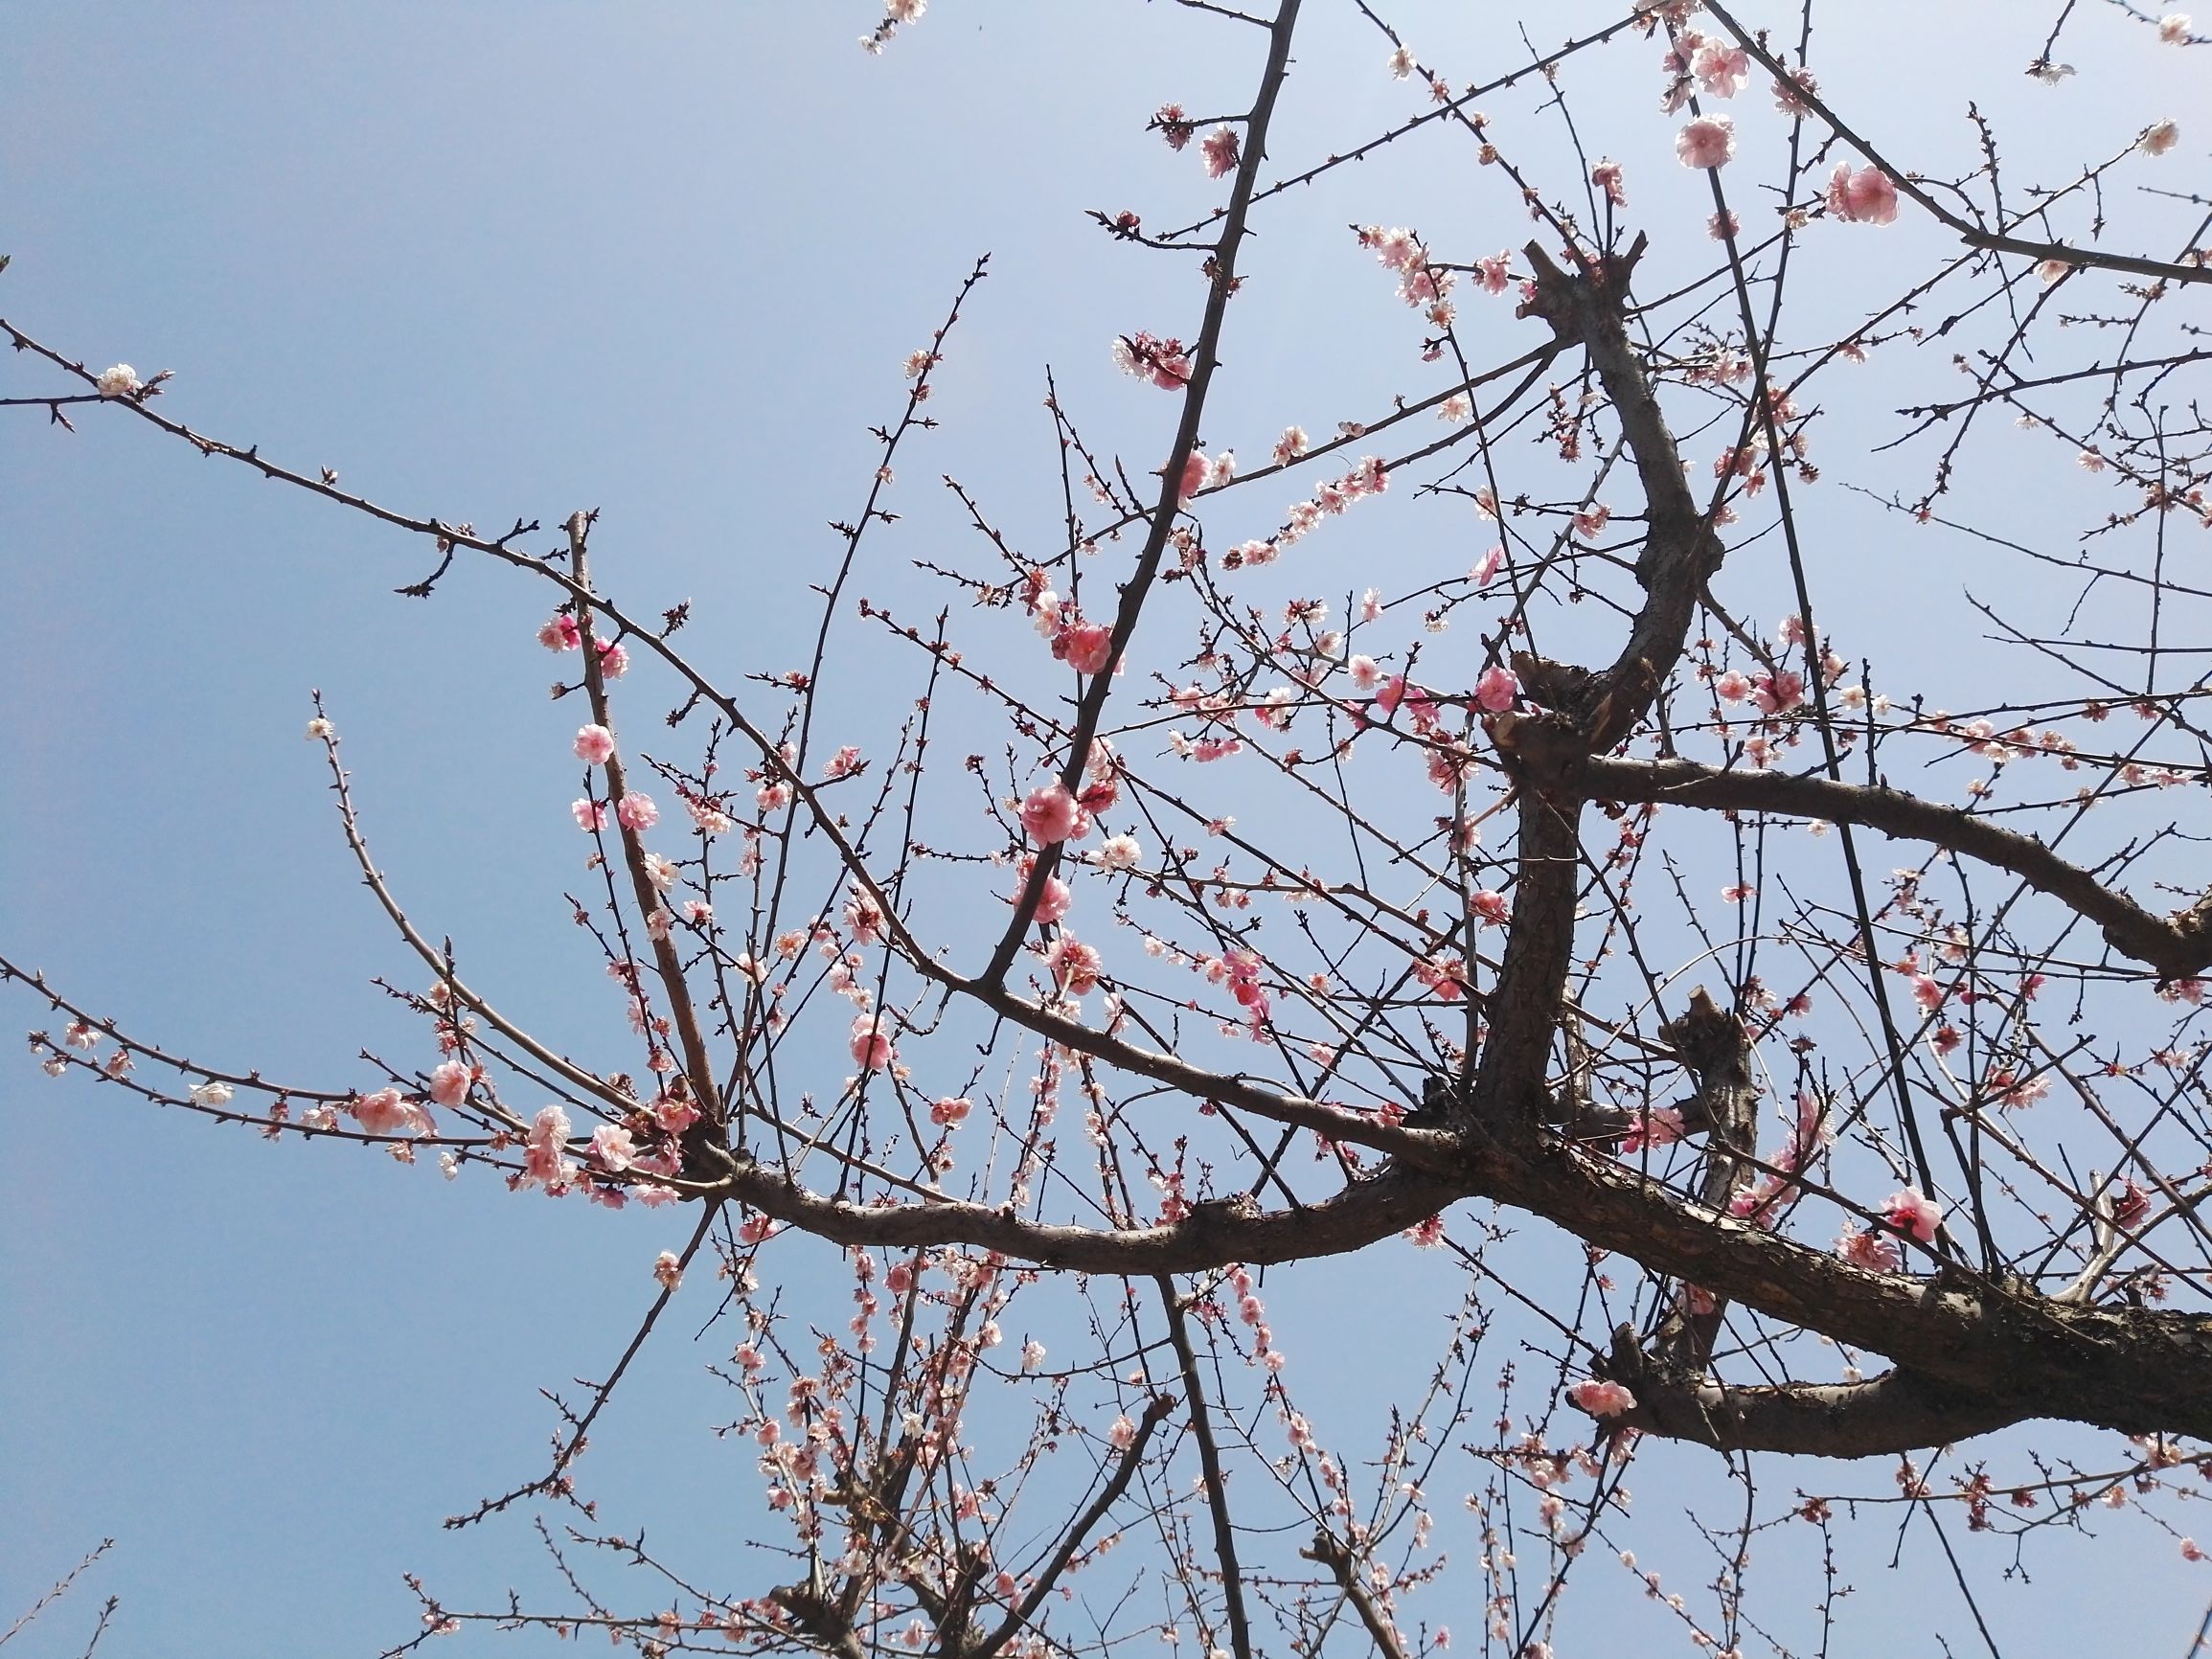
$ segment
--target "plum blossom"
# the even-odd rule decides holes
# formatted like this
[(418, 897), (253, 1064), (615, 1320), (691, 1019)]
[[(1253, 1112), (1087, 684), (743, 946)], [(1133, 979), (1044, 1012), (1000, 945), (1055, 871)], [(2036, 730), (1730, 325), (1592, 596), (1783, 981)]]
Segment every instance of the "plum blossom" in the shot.
[(1117, 337), (1112, 348), (1113, 360), (1123, 372), (1141, 379), (1148, 379), (1162, 390), (1179, 390), (1189, 382), (1193, 368), (1180, 341), (1173, 338), (1160, 339), (1141, 330), (1129, 335)]
[(1274, 445), (1271, 454), (1272, 464), (1278, 466), (1286, 466), (1306, 454), (1311, 443), (1308, 435), (1300, 425), (1288, 426)]
[(1519, 682), (1512, 670), (1494, 664), (1478, 678), (1474, 693), (1475, 700), (1482, 709), (1494, 713), (1503, 712), (1512, 708), (1520, 692)]
[(1943, 1213), (1940, 1204), (1909, 1186), (1893, 1193), (1885, 1203), (1881, 1217), (1893, 1227), (1923, 1243), (1932, 1242)]
[(1626, 207), (1624, 173), (1621, 164), (1608, 158), (1603, 158), (1591, 168), (1590, 183), (1603, 193), (1608, 202), (1615, 207)]
[(1748, 80), (1748, 58), (1743, 49), (1713, 39), (1705, 42), (1697, 53), (1690, 68), (1709, 95), (1721, 98), (1732, 98)]
[(1186, 457), (1178, 479), (1178, 499), (1186, 503), (1206, 487), (1211, 470), (1209, 460), (1201, 451), (1195, 449)]
[(1902, 1264), (1901, 1251), (1894, 1239), (1871, 1228), (1847, 1231), (1836, 1242), (1836, 1254), (1847, 1262), (1875, 1272), (1896, 1272)]
[(930, 1116), (933, 1124), (946, 1127), (956, 1126), (967, 1119), (972, 1107), (972, 1102), (966, 1097), (947, 1097), (937, 1101), (931, 1105)]
[(824, 773), (826, 779), (833, 780), (855, 775), (863, 768), (862, 750), (856, 745), (843, 745), (838, 748), (825, 764)]
[(1134, 835), (1125, 833), (1108, 837), (1090, 855), (1100, 868), (1109, 871), (1125, 871), (1134, 868), (1143, 857), (1142, 845)]
[(466, 1099), (473, 1078), (472, 1069), (464, 1061), (448, 1060), (434, 1068), (429, 1077), (429, 1096), (440, 1106), (454, 1107), (461, 1105)]
[(433, 1132), (435, 1126), (426, 1109), (419, 1102), (405, 1100), (397, 1088), (387, 1088), (357, 1098), (348, 1109), (365, 1132), (375, 1135), (422, 1134)]
[(610, 1172), (620, 1172), (628, 1169), (637, 1153), (629, 1130), (618, 1125), (604, 1125), (594, 1130), (589, 1143), (592, 1156), (601, 1168)]
[(141, 390), (142, 382), (132, 366), (126, 363), (118, 363), (103, 371), (95, 381), (96, 390), (101, 398), (126, 398)]
[(1099, 982), (1101, 964), (1100, 954), (1096, 947), (1080, 942), (1063, 932), (1055, 939), (1045, 953), (1046, 965), (1062, 992), (1070, 996), (1081, 996), (1095, 989)]
[(880, 1014), (862, 1014), (853, 1021), (849, 1045), (855, 1063), (869, 1071), (880, 1071), (887, 1067), (894, 1057), (894, 1047), (890, 1036), (883, 1032)]
[(616, 748), (612, 733), (603, 725), (592, 723), (581, 727), (574, 741), (574, 754), (588, 765), (603, 765), (611, 758)]
[(1622, 1144), (1622, 1154), (1627, 1157), (1637, 1156), (1648, 1148), (1655, 1148), (1682, 1140), (1686, 1131), (1684, 1120), (1680, 1111), (1673, 1107), (1657, 1107), (1636, 1115)]
[(1573, 1404), (1593, 1416), (1603, 1418), (1622, 1415), (1635, 1408), (1637, 1402), (1632, 1393), (1621, 1383), (1594, 1379), (1585, 1379), (1570, 1386), (1565, 1393)]
[(571, 811), (579, 826), (587, 832), (597, 832), (604, 830), (606, 820), (605, 808), (599, 803), (587, 797), (572, 802)]
[(2161, 156), (2172, 150), (2178, 142), (2179, 130), (2177, 123), (2169, 119), (2161, 121), (2146, 130), (2139, 142), (2140, 148), (2151, 156)]
[(536, 636), (538, 643), (547, 649), (558, 652), (578, 649), (582, 642), (581, 628), (575, 617), (565, 613), (558, 613), (539, 627)]
[(188, 1093), (194, 1104), (203, 1107), (218, 1108), (228, 1103), (234, 1098), (234, 1092), (230, 1085), (215, 1079), (195, 1084)]
[(659, 813), (657, 807), (650, 797), (633, 792), (626, 792), (615, 807), (615, 815), (623, 827), (633, 831), (642, 831), (650, 829), (658, 822)]
[(1487, 293), (1496, 295), (1506, 293), (1511, 284), (1510, 265), (1511, 254), (1509, 249), (1494, 255), (1481, 258), (1476, 261), (1477, 284)]
[(2192, 20), (2189, 14), (2177, 12), (2164, 15), (2158, 23), (2158, 36), (2161, 42), (2172, 45), (2188, 44), (2192, 27)]
[(626, 673), (629, 660), (627, 648), (617, 641), (602, 640), (594, 643), (603, 674), (608, 679), (619, 679)]
[(1021, 803), (1019, 814), (1025, 831), (1033, 842), (1041, 847), (1057, 845), (1080, 834), (1080, 827), (1084, 814), (1073, 796), (1064, 785), (1056, 781), (1032, 791)]
[(1869, 166), (1854, 171), (1848, 163), (1838, 165), (1832, 176), (1825, 194), (1828, 214), (1844, 221), (1885, 225), (1895, 221), (1898, 210), (1898, 192), (1894, 181), (1881, 168)]
[[(656, 1258), (653, 1268), (653, 1275), (667, 1292), (673, 1293), (680, 1285), (683, 1272), (679, 1260), (673, 1251), (663, 1250)], [(920, 11), (924, 0), (889, 0), (894, 9), (901, 4), (911, 6), (916, 13)]]
[(1200, 144), (1200, 150), (1209, 178), (1220, 178), (1235, 170), (1241, 159), (1239, 136), (1231, 126), (1221, 125), (1214, 129)]
[(1722, 115), (1697, 118), (1686, 125), (1677, 135), (1676, 145), (1678, 159), (1683, 166), (1707, 170), (1719, 168), (1733, 158), (1737, 148), (1734, 125), (1731, 117)]

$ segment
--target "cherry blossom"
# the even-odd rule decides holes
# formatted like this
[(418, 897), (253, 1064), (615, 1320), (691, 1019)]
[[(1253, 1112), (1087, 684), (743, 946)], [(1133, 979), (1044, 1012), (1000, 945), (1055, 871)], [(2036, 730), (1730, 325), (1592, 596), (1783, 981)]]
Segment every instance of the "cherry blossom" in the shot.
[(592, 1157), (601, 1168), (610, 1172), (622, 1172), (629, 1168), (637, 1151), (628, 1129), (617, 1125), (603, 1125), (594, 1130), (590, 1138), (589, 1147)]
[(643, 831), (651, 828), (658, 822), (659, 814), (657, 807), (650, 797), (635, 792), (626, 792), (615, 806), (615, 816), (623, 827), (632, 831)]
[(581, 798), (571, 804), (571, 813), (581, 828), (587, 832), (597, 832), (605, 829), (606, 813), (603, 805), (588, 798)]
[(575, 617), (566, 613), (557, 613), (539, 627), (536, 636), (538, 643), (547, 649), (559, 652), (580, 648), (582, 641), (582, 630)]
[(455, 1107), (464, 1103), (473, 1079), (472, 1068), (461, 1060), (448, 1060), (434, 1068), (430, 1074), (428, 1092), (432, 1101), (441, 1106)]
[(1748, 80), (1748, 59), (1744, 50), (1717, 39), (1710, 39), (1700, 47), (1691, 64), (1691, 70), (1708, 95), (1725, 99), (1732, 98)]
[(1045, 954), (1047, 967), (1060, 990), (1068, 996), (1081, 996), (1095, 989), (1099, 982), (1101, 960), (1097, 947), (1080, 942), (1063, 932), (1054, 940)]
[(1476, 683), (1474, 694), (1478, 706), (1489, 712), (1502, 712), (1512, 708), (1519, 695), (1520, 685), (1513, 670), (1494, 665), (1485, 670)]

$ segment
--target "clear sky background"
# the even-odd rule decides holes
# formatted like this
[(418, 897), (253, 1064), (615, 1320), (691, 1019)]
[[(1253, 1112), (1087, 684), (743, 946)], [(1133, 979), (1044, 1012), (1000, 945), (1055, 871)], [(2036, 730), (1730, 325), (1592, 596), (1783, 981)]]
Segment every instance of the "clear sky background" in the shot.
[[(164, 411), (401, 508), (490, 529), (597, 506), (600, 580), (648, 610), (691, 598), (694, 650), (723, 676), (788, 665), (834, 519), (855, 511), (900, 375), (978, 253), (993, 254), (933, 409), (947, 430), (903, 469), (910, 511), (953, 469), (1040, 540), (1057, 511), (1042, 373), (1052, 363), (1093, 441), (1139, 472), (1158, 465), (1173, 410), (1111, 370), (1106, 342), (1129, 328), (1192, 329), (1196, 291), (1159, 261), (1108, 247), (1081, 210), (1134, 206), (1161, 226), (1197, 217), (1214, 193), (1141, 126), (1168, 97), (1203, 111), (1241, 107), (1253, 65), (1237, 30), (1135, 0), (941, 0), (878, 61), (855, 46), (877, 15), (862, 0), (164, 5), (12, 0), (0, 18), (0, 314), (74, 356), (178, 371)], [(430, 604), (392, 594), (427, 571), (422, 547), (190, 450), (119, 413), (89, 410), (73, 437), (20, 410), (0, 422), (0, 589), (10, 648), (0, 676), (0, 946), (135, 1032), (212, 1061), (342, 1087), (365, 1045), (411, 1057), (420, 1040), (367, 982), (418, 977), (352, 872), (305, 723), (311, 686), (330, 698), (376, 856), (425, 924), (463, 943), (519, 1012), (582, 1052), (614, 1016), (558, 896), (576, 869), (569, 710), (547, 711), (539, 588), (464, 562)], [(519, 1524), (453, 1540), (438, 1520), (538, 1472), (553, 1421), (535, 1391), (604, 1371), (688, 1216), (536, 1203), (344, 1148), (276, 1145), (56, 1084), (18, 1057), (0, 1064), (11, 1174), (0, 1199), (0, 1625), (104, 1535), (117, 1551), (68, 1610), (22, 1639), (33, 1655), (78, 1650), (95, 1596), (123, 1595), (114, 1654), (371, 1653), (410, 1631), (409, 1569), (464, 1602), (543, 1577)], [(2164, 113), (2189, 129), (2175, 188), (2203, 188), (2204, 56), (2165, 53), (2102, 5), (2065, 47), (2083, 76), (2052, 92), (2021, 78), (2056, 6), (1882, 4), (1840, 8), (1816, 55), (1823, 80), (1931, 172), (1972, 164), (1943, 63), (1981, 63), (2019, 145), (2097, 156)], [(1386, 157), (1266, 229), (1209, 438), (1256, 459), (1288, 420), (1320, 431), (1395, 392), (1426, 393), (1407, 320), (1341, 224), (1402, 219), (1415, 184)], [(725, 1403), (697, 1375), (723, 1348), (669, 1333), (622, 1399), (593, 1466), (610, 1518), (736, 1554), (755, 1510), (748, 1461), (705, 1435)], [(2011, 1653), (2138, 1630), (2178, 1652), (2212, 1582), (2121, 1519), (2108, 1544), (2057, 1550), (1984, 1606)], [(1279, 155), (1319, 155), (1413, 106), (1351, 6), (1313, 1), (1304, 58), (1373, 70), (1294, 82)], [(1958, 623), (1910, 605), (1936, 543), (1899, 549), (1895, 522), (1839, 496), (1824, 505), (1868, 576), (1833, 595), (1830, 621), (1858, 649), (1924, 647)], [(1579, 94), (1653, 225), (1702, 225), (1656, 109), (1653, 47), (1594, 59)], [(1304, 1279), (1316, 1390), (1350, 1415), (1380, 1410), (1359, 1357), (1425, 1311), (1334, 1263)], [(1942, 1607), (1901, 1631), (1868, 1608), (1854, 1650), (1972, 1648), (1972, 1627), (1910, 1556), (1895, 1579), (1861, 1575), (1860, 1598)], [(1489, 9), (1425, 4), (1391, 11), (1457, 82), (1507, 61)], [(2050, 451), (1998, 446), (1979, 488), (2032, 522)], [(1468, 169), (1469, 253), (1518, 243), (1524, 227)], [(1842, 261), (1804, 297), (1844, 316), (1868, 297)], [(1841, 458), (1881, 412), (1843, 410), (1828, 440)], [(20, 360), (0, 369), (0, 394), (53, 387)], [(1978, 660), (1962, 639), (1949, 662), (1963, 705)], [(1637, 1483), (1663, 1507), (1668, 1452)]]

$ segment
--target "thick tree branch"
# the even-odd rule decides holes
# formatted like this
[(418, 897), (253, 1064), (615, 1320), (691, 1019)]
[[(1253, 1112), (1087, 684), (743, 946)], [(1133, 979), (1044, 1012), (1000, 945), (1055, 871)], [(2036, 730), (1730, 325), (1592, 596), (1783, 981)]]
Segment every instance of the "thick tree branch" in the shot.
[(1680, 760), (1648, 762), (1594, 758), (1575, 765), (1574, 777), (1546, 780), (1594, 800), (1681, 805), (1715, 809), (1745, 810), (1866, 826), (1893, 837), (1921, 840), (2005, 870), (2100, 925), (2109, 944), (2171, 978), (2194, 975), (2212, 966), (2212, 895), (2170, 918), (2161, 919), (2051, 851), (2040, 841), (1962, 810), (1897, 791), (1780, 772), (1718, 769)]

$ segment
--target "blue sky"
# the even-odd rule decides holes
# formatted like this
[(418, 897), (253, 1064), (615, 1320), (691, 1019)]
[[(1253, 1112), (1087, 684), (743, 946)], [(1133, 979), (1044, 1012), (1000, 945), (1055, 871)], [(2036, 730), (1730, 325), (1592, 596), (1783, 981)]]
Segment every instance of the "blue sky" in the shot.
[[(1106, 341), (1192, 309), (1168, 263), (1107, 248), (1081, 210), (1135, 205), (1161, 226), (1197, 216), (1205, 181), (1140, 128), (1166, 97), (1205, 111), (1238, 106), (1251, 71), (1235, 31), (1156, 5), (940, 1), (878, 61), (854, 44), (876, 15), (865, 4), (67, 4), (14, 0), (0, 96), (0, 314), (74, 356), (177, 371), (166, 411), (409, 510), (489, 527), (600, 507), (599, 577), (650, 610), (691, 598), (700, 659), (727, 675), (787, 663), (832, 519), (855, 510), (900, 374), (978, 254), (993, 255), (932, 410), (946, 431), (904, 469), (918, 554), (958, 521), (925, 516), (938, 470), (959, 470), (1012, 522), (1047, 534), (1058, 509), (1042, 376), (1052, 364), (1093, 442), (1142, 472), (1167, 439), (1168, 402), (1113, 375)], [(606, 1033), (610, 1013), (557, 896), (573, 875), (572, 781), (532, 632), (546, 601), (513, 574), (463, 563), (430, 604), (393, 596), (426, 569), (423, 549), (97, 410), (71, 436), (13, 410), (0, 432), (10, 746), (0, 764), (0, 946), (148, 1038), (278, 1076), (355, 1081), (357, 1050), (412, 1040), (368, 979), (414, 976), (351, 869), (305, 723), (309, 687), (330, 698), (376, 855), (418, 913), (495, 968), (507, 1001), (544, 1029)], [(523, 1202), (345, 1148), (280, 1145), (121, 1105), (9, 1060), (0, 1090), (16, 1162), (0, 1227), (0, 1619), (108, 1534), (119, 1546), (89, 1588), (125, 1598), (112, 1651), (175, 1655), (374, 1651), (409, 1628), (402, 1570), (484, 1599), (540, 1569), (519, 1526), (451, 1541), (438, 1519), (535, 1472), (552, 1423), (535, 1390), (603, 1369), (685, 1217)], [(1467, 214), (1479, 253), (1521, 240), (1491, 176), (1434, 178), (1387, 155), (1262, 238), (1210, 439), (1256, 458), (1287, 419), (1322, 430), (1393, 391), (1425, 392), (1405, 322), (1341, 230), (1345, 218)], [(682, 1339), (660, 1343), (620, 1405), (597, 1488), (610, 1511), (722, 1552), (745, 1534), (744, 1465), (710, 1454), (703, 1429), (722, 1408)], [(1929, 21), (1886, 3), (1838, 19), (1821, 77), (1935, 170), (1966, 165), (1957, 111), (1893, 62), (1903, 18), (1929, 31), (1920, 60), (2028, 57), (2049, 20), (1982, 4)], [(2077, 147), (2035, 124), (2061, 107), (2089, 154), (2122, 146), (2145, 117), (2204, 108), (2202, 77), (2100, 11), (2065, 51), (2085, 71), (2052, 104), (2008, 67), (1996, 96), (2026, 146)], [(2033, 1652), (2079, 1593), (2139, 1595), (2145, 1630), (2179, 1644), (2200, 1587), (2154, 1534), (2143, 1555), (2076, 1548), (1991, 1613)], [(1874, 509), (1839, 504), (1830, 521), (1869, 577), (1836, 586), (1831, 624), (1902, 656), (1958, 625), (1897, 602), (1931, 562)], [(1635, 212), (1680, 222), (1689, 211), (1641, 44), (1591, 71), (1592, 146), (1629, 157)], [(1307, 57), (1376, 64), (1290, 111), (1297, 155), (1356, 140), (1409, 104), (1350, 7), (1315, 6)], [(1372, 1412), (1358, 1358), (1422, 1314), (1334, 1264), (1303, 1282), (1321, 1397)], [(1506, 48), (1492, 25), (1434, 5), (1403, 8), (1411, 36), (1466, 79)], [(2033, 521), (2047, 453), (1994, 443), (1984, 499)], [(76, 1651), (92, 1596), (24, 1639), (33, 1653)], [(1843, 261), (1806, 297), (1843, 315), (1861, 299)], [(1754, 615), (1783, 608), (1772, 572), (1744, 574)], [(1844, 406), (1837, 456), (1881, 414)], [(914, 689), (858, 678), (849, 707)], [(47, 389), (19, 360), (0, 394)], [(880, 593), (926, 602), (891, 566)], [(1974, 647), (1941, 665), (1971, 688)]]

